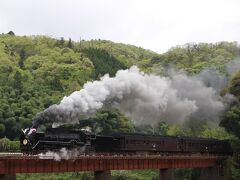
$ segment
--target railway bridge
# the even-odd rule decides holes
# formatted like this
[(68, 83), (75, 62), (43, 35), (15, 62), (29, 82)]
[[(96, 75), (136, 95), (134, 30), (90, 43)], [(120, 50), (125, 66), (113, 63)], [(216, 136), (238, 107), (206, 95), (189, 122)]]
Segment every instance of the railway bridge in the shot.
[(227, 160), (227, 156), (199, 155), (171, 155), (166, 156), (158, 155), (102, 155), (104, 154), (98, 155), (80, 155), (76, 157), (70, 157), (56, 160), (53, 156), (25, 155), (19, 153), (14, 155), (0, 155), (0, 179), (11, 180), (16, 179), (16, 173), (38, 173), (61, 172), (69, 172), (92, 171), (94, 172), (94, 178), (97, 180), (107, 180), (111, 179), (111, 170), (128, 170), (159, 169), (159, 179), (166, 180), (170, 180), (173, 178), (172, 175), (173, 169), (178, 168), (201, 168), (201, 175), (200, 179), (207, 180), (227, 180), (228, 178), (227, 168), (225, 168), (225, 161)]

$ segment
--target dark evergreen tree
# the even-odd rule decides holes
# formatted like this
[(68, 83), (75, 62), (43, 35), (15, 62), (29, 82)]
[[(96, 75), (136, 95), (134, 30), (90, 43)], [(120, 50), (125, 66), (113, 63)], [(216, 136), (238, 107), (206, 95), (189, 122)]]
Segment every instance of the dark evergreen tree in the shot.
[(20, 94), (22, 93), (23, 89), (23, 85), (21, 73), (18, 71), (17, 70), (14, 76), (14, 79), (13, 86), (17, 93)]
[(68, 48), (72, 49), (73, 47), (72, 41), (70, 37), (69, 39), (67, 47), (68, 45)]
[(111, 76), (114, 76), (116, 72), (120, 69), (126, 69), (127, 67), (121, 62), (113, 56), (110, 55), (106, 50), (100, 49), (91, 48), (87, 48), (83, 50), (89, 57), (93, 63), (95, 68), (95, 75), (94, 77), (95, 79), (100, 77), (107, 73)]
[(20, 57), (19, 62), (18, 63), (20, 68), (23, 69), (24, 67), (24, 62), (26, 57), (26, 53), (24, 49), (21, 49), (20, 54), (19, 53)]
[(15, 36), (15, 33), (13, 31), (9, 31), (7, 34), (14, 36)]
[(65, 43), (65, 41), (63, 37), (61, 37), (60, 41), (60, 45), (62, 49), (63, 48)]

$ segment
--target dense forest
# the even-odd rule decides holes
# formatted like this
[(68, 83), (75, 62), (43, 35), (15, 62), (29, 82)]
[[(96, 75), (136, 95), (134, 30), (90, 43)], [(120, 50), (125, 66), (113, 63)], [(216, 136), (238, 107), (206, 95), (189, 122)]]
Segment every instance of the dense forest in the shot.
[[(7, 138), (11, 140), (17, 139), (20, 129), (31, 126), (32, 118), (39, 112), (53, 104), (59, 103), (62, 98), (72, 93), (73, 91), (80, 90), (86, 82), (98, 79), (106, 73), (113, 77), (119, 69), (126, 69), (133, 65), (137, 65), (142, 70), (148, 73), (152, 73), (164, 75), (169, 67), (174, 67), (175, 69), (182, 70), (190, 75), (194, 75), (206, 68), (211, 68), (228, 77), (228, 83), (221, 91), (222, 95), (229, 93), (234, 95), (236, 99), (222, 115), (218, 126), (209, 125), (206, 120), (188, 121), (180, 125), (170, 125), (163, 121), (159, 123), (157, 127), (148, 126), (136, 127), (116, 109), (103, 109), (98, 112), (95, 117), (88, 119), (81, 120), (80, 124), (73, 126), (79, 128), (86, 126), (90, 126), (95, 132), (107, 133), (115, 131), (121, 131), (125, 132), (140, 131), (168, 135), (180, 135), (206, 137), (212, 137), (220, 139), (231, 139), (236, 152), (240, 151), (239, 145), (240, 131), (240, 105), (238, 101), (240, 97), (240, 69), (229, 75), (226, 71), (226, 65), (230, 62), (239, 58), (240, 52), (240, 46), (235, 42), (203, 43), (196, 44), (191, 43), (180, 46), (174, 47), (162, 54), (159, 54), (139, 47), (103, 40), (95, 40), (74, 42), (70, 39), (66, 39), (62, 38), (58, 39), (45, 36), (16, 36), (11, 30), (8, 34), (0, 34), (0, 132), (1, 142), (6, 142)], [(234, 159), (233, 166), (232, 177), (236, 179), (240, 178), (239, 162)], [(194, 173), (185, 173), (187, 178), (191, 178)]]
[(53, 104), (57, 103), (65, 96), (70, 94), (74, 91), (81, 89), (84, 83), (91, 80), (98, 79), (102, 76), (107, 73), (111, 76), (114, 76), (117, 70), (127, 68), (134, 64), (138, 64), (145, 67), (146, 62), (150, 62), (152, 57), (158, 54), (143, 49), (128, 45), (120, 44), (116, 44), (109, 41), (98, 40), (94, 41), (88, 41), (74, 42), (70, 39), (65, 41), (63, 38), (59, 40), (43, 36), (21, 37), (10, 33), (0, 35), (0, 58), (1, 62), (0, 67), (0, 90), (1, 94), (0, 105), (0, 133), (1, 137), (6, 137), (12, 139), (16, 138), (19, 131), (19, 129), (31, 126), (33, 116), (38, 112), (43, 110)]

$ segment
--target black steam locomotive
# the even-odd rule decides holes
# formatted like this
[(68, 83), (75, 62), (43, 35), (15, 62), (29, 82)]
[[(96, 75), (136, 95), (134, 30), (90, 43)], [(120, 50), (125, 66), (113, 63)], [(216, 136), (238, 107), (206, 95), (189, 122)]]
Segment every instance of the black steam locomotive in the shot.
[(109, 135), (97, 135), (93, 133), (87, 131), (79, 130), (70, 131), (65, 129), (59, 128), (55, 128), (47, 129), (46, 133), (38, 132), (33, 128), (31, 129), (27, 129), (23, 131), (20, 137), (20, 148), (23, 153), (36, 153), (49, 151), (57, 151), (64, 147), (68, 149), (80, 149), (85, 151), (83, 152), (95, 152), (124, 153), (147, 153), (152, 154), (156, 153), (161, 154), (194, 154), (200, 153), (213, 154), (232, 155), (232, 150), (230, 144), (227, 140), (222, 140), (202, 138), (182, 137), (165, 136), (157, 135), (144, 134), (134, 133), (116, 133)]

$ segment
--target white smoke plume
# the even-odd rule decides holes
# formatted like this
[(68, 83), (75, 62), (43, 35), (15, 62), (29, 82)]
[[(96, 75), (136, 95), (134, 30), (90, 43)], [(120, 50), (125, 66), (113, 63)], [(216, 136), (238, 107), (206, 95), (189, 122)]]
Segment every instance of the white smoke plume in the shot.
[(193, 113), (191, 117), (199, 118), (215, 122), (217, 122), (221, 113), (225, 108), (226, 105), (222, 102), (225, 102), (225, 98), (228, 98), (228, 96), (224, 97), (223, 98), (219, 96), (217, 90), (211, 87), (206, 86), (203, 81), (200, 80), (197, 76), (191, 77), (188, 76), (184, 74), (178, 74), (173, 77), (172, 82), (172, 86), (173, 88), (178, 90), (178, 93), (179, 97), (188, 99), (193, 100), (198, 108), (198, 110)]
[(222, 74), (217, 70), (214, 68), (206, 68), (208, 69), (203, 69), (200, 73), (195, 76), (195, 77), (203, 82), (207, 87), (211, 87), (219, 93), (223, 88), (227, 86), (228, 82), (228, 77), (227, 79), (226, 75)]
[(105, 106), (111, 106), (118, 109), (133, 121), (136, 125), (141, 124), (155, 124), (161, 121), (166, 121), (170, 123), (180, 123), (191, 117), (198, 116), (210, 120), (217, 121), (219, 114), (223, 111), (225, 106), (217, 92), (211, 87), (206, 86), (198, 77), (190, 77), (183, 73), (177, 73), (170, 77), (162, 77), (150, 74), (146, 74), (142, 72), (135, 66), (134, 66), (126, 70), (120, 70), (117, 72), (115, 77), (103, 76), (100, 80), (86, 83), (80, 91), (73, 92), (70, 96), (64, 97), (60, 103), (51, 106), (42, 112), (38, 113), (34, 119), (33, 125), (37, 126), (44, 123), (55, 123), (59, 124), (64, 123), (76, 123), (83, 117), (88, 117), (94, 115), (96, 111)]
[(239, 57), (235, 59), (234, 60), (229, 62), (228, 64), (227, 62), (226, 69), (226, 70), (229, 76), (231, 76), (238, 72), (240, 69), (240, 57)]
[(85, 152), (85, 148), (84, 145), (81, 149), (77, 149), (67, 150), (66, 148), (62, 148), (57, 152), (49, 151), (45, 153), (42, 153), (38, 154), (38, 157), (41, 159), (53, 159), (57, 161), (61, 161), (62, 159), (66, 160), (73, 159), (73, 160), (75, 159), (84, 152)]

